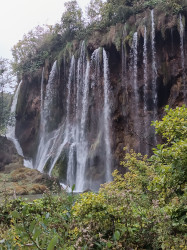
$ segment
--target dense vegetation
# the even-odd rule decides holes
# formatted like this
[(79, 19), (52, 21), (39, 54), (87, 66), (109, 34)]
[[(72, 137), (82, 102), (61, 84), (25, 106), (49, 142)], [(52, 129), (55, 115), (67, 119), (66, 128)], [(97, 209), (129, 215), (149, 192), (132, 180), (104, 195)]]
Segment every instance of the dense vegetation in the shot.
[[(11, 83), (13, 80), (13, 75), (12, 75), (10, 70), (9, 67), (10, 66), (8, 60), (3, 58), (0, 58), (0, 135), (5, 135), (6, 133), (6, 128), (8, 124), (10, 121), (10, 111), (11, 95), (5, 92), (4, 90), (6, 85), (11, 85)], [(0, 144), (1, 142), (1, 137), (0, 139)]]
[(166, 114), (161, 121), (157, 121), (153, 123), (157, 133), (161, 135), (164, 142), (153, 149), (154, 153), (150, 158), (143, 156), (132, 151), (126, 153), (124, 159), (120, 164), (129, 169), (128, 173), (121, 175), (116, 171), (113, 173), (114, 179), (111, 183), (106, 184), (102, 186), (98, 193), (87, 192), (80, 195), (66, 194), (65, 192), (57, 196), (46, 193), (44, 198), (29, 203), (19, 200), (8, 201), (5, 192), (5, 201), (0, 208), (0, 249), (105, 249), (186, 249), (187, 241), (187, 187), (186, 183), (187, 177), (187, 109), (184, 106), (174, 109), (165, 108)]
[(78, 40), (78, 41), (85, 40), (92, 34), (95, 29), (104, 32), (112, 25), (119, 23), (125, 23), (131, 15), (143, 12), (148, 8), (150, 9), (155, 8), (159, 9), (166, 14), (175, 14), (182, 13), (187, 8), (187, 4), (185, 0), (169, 0), (165, 1), (161, 0), (108, 0), (103, 2), (102, 0), (91, 0), (86, 12), (86, 18), (83, 17), (83, 14), (76, 0), (72, 0), (65, 3), (66, 11), (62, 14), (61, 21), (53, 26), (49, 26), (37, 27), (24, 36), (22, 40), (17, 43), (12, 49), (13, 59), (14, 57), (13, 65), (14, 71), (19, 75), (24, 72), (31, 73), (43, 65), (46, 58), (50, 59), (51, 57), (56, 59), (64, 55), (71, 54), (72, 47), (70, 45), (74, 38)]

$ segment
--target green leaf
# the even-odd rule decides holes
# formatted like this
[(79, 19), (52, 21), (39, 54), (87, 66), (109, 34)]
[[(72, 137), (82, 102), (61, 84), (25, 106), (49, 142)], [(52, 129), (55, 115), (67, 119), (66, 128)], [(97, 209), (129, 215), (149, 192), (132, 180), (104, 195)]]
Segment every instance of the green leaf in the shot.
[(34, 229), (34, 233), (33, 237), (34, 239), (38, 238), (41, 233), (41, 231), (40, 227), (35, 227)]
[(106, 246), (108, 247), (106, 248), (111, 248), (112, 247), (112, 243), (111, 242), (107, 242)]
[(20, 218), (20, 216), (19, 212), (15, 211), (14, 210), (11, 214), (13, 218), (17, 218), (16, 219)]
[(55, 236), (50, 242), (48, 246), (47, 250), (53, 250), (58, 241), (58, 236)]
[(75, 189), (75, 184), (73, 184), (72, 189), (72, 193)]
[(120, 232), (119, 231), (115, 231), (114, 236), (114, 240), (118, 241), (120, 238)]
[(36, 222), (34, 221), (32, 221), (29, 227), (29, 232), (32, 233), (34, 229)]

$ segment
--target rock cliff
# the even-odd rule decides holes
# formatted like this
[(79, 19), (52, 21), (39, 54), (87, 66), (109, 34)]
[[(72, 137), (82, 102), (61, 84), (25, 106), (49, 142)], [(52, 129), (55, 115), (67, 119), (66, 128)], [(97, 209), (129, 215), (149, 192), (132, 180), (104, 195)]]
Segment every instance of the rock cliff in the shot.
[[(186, 79), (187, 63), (185, 58), (187, 49), (187, 12), (179, 16), (171, 16), (161, 12), (147, 9), (144, 13), (131, 16), (125, 24), (117, 24), (105, 32), (95, 31), (85, 42), (85, 58), (81, 57), (83, 42), (73, 41), (71, 47), (76, 62), (72, 62), (72, 57), (60, 56), (60, 49), (57, 57), (46, 60), (44, 66), (32, 75), (23, 75), (16, 113), (16, 135), (21, 145), (25, 157), (32, 158), (34, 163), (37, 163), (37, 156), (42, 136), (41, 121), (43, 113), (45, 117), (45, 140), (50, 133), (50, 139), (57, 134), (53, 131), (60, 131), (55, 140), (65, 141), (62, 149), (52, 167), (50, 162), (54, 162), (54, 152), (58, 152), (61, 144), (56, 144), (52, 141), (49, 147), (56, 147), (53, 151), (49, 151), (44, 166), (40, 169), (60, 178), (65, 183), (72, 185), (76, 180), (75, 175), (80, 174), (78, 165), (80, 148), (84, 150), (86, 155), (84, 175), (87, 180), (81, 190), (88, 188), (97, 189), (99, 184), (108, 180), (105, 166), (107, 161), (107, 136), (110, 143), (111, 171), (116, 168), (120, 169), (119, 163), (123, 155), (123, 147), (127, 147), (128, 150), (133, 149), (142, 153), (151, 154), (151, 150), (159, 141), (150, 125), (151, 121), (162, 117), (164, 105), (168, 104), (173, 107), (187, 102), (186, 91)], [(77, 141), (72, 138), (73, 128), (77, 129), (76, 124), (85, 125), (84, 141), (79, 138), (79, 145), (75, 145)], [(104, 54), (101, 49), (97, 58), (93, 58), (96, 50), (101, 47), (106, 51), (108, 63), (108, 69), (105, 73), (105, 61)], [(110, 121), (107, 129), (110, 134), (106, 135), (106, 121), (104, 107), (109, 102), (109, 113)], [(83, 83), (85, 89), (88, 75), (88, 88), (84, 95), (83, 86), (78, 93), (78, 77), (83, 77)], [(53, 64), (58, 58), (54, 74), (52, 78), (52, 93), (49, 94), (50, 74)], [(70, 127), (71, 140), (66, 141), (60, 137)], [(78, 98), (84, 101), (84, 96), (87, 100), (85, 109), (79, 106)], [(107, 73), (109, 86), (107, 91), (109, 100), (107, 102), (105, 87)], [(71, 181), (67, 183), (67, 175), (71, 176)], [(86, 76), (86, 68), (89, 62), (89, 71)], [(86, 142), (86, 151), (82, 142)], [(71, 164), (75, 165), (70, 169), (68, 168)], [(69, 88), (68, 82), (73, 84)], [(71, 106), (68, 104), (68, 95)], [(47, 97), (51, 100), (46, 102)], [(79, 70), (85, 72), (80, 74)], [(85, 122), (83, 115), (85, 111)]]

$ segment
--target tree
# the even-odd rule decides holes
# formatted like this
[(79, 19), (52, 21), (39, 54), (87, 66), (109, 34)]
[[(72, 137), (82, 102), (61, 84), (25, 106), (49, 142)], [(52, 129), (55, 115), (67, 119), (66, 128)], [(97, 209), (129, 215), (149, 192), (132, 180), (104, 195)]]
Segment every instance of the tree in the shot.
[(44, 37), (48, 34), (49, 30), (44, 27), (38, 26), (31, 30), (26, 34), (24, 34), (23, 39), (19, 41), (16, 45), (13, 46), (12, 50), (12, 54), (15, 61), (15, 62), (19, 63), (22, 61), (24, 61), (32, 57), (37, 51), (38, 47), (40, 47), (43, 41)]
[(8, 96), (4, 92), (5, 85), (9, 84), (10, 85), (13, 77), (10, 71), (9, 66), (10, 65), (8, 60), (3, 58), (0, 58), (0, 133), (3, 134), (5, 133), (7, 124), (8, 124), (10, 107), (9, 108), (9, 103), (7, 98)]
[(39, 55), (39, 50), (45, 42), (50, 35), (52, 28), (53, 27), (45, 25), (47, 26), (38, 26), (31, 30), (26, 34), (24, 34), (23, 39), (19, 41), (16, 45), (13, 46), (12, 51), (12, 55), (14, 60), (12, 64), (14, 71), (17, 72), (21, 71), (22, 68), (24, 64), (29, 61), (31, 62), (33, 58), (37, 55)]
[(102, 0), (91, 0), (87, 8), (87, 12), (86, 12), (88, 20), (89, 25), (90, 24), (98, 22), (100, 22), (102, 18), (102, 11), (101, 13), (103, 5), (103, 4)]
[(73, 34), (78, 31), (82, 29), (84, 26), (84, 24), (82, 16), (82, 11), (78, 5), (78, 4), (76, 0), (71, 1), (67, 2), (64, 5), (66, 9), (66, 10), (63, 14), (61, 20), (62, 25), (62, 29), (66, 32)]

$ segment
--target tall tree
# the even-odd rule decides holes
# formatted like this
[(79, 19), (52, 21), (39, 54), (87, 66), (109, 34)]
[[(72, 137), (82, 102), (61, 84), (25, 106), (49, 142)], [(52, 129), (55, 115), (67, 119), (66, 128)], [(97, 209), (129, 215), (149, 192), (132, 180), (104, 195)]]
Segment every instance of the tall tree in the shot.
[(101, 21), (102, 15), (102, 10), (103, 4), (102, 0), (91, 0), (86, 10), (87, 17), (88, 21), (89, 24), (94, 23)]
[(0, 134), (4, 134), (5, 133), (7, 124), (9, 119), (9, 111), (10, 107), (8, 107), (8, 104), (6, 96), (4, 92), (5, 85), (10, 84), (11, 84), (12, 80), (12, 76), (10, 72), (9, 65), (10, 65), (8, 60), (3, 58), (0, 58)]
[(30, 59), (36, 54), (38, 49), (44, 42), (47, 37), (51, 31), (51, 28), (48, 26), (37, 26), (26, 34), (24, 34), (23, 39), (19, 41), (16, 45), (13, 46), (12, 50), (12, 54), (14, 59), (14, 63), (15, 65), (19, 65), (22, 61), (22, 63), (29, 59)]
[(61, 20), (62, 25), (62, 29), (66, 32), (72, 33), (72, 34), (80, 30), (84, 27), (84, 23), (82, 15), (82, 11), (79, 6), (76, 0), (71, 0), (73, 1), (69, 1), (64, 4), (66, 10), (63, 14)]

